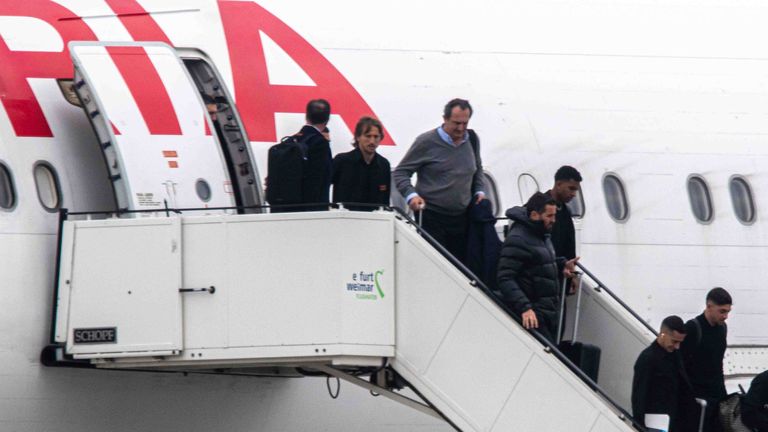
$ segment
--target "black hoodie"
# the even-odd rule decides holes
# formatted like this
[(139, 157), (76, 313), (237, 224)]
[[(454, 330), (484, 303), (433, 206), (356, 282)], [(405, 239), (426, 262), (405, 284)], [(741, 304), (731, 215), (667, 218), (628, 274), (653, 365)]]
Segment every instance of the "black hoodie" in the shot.
[(514, 223), (503, 245), (498, 265), (498, 285), (505, 301), (518, 315), (532, 308), (538, 317), (546, 319), (551, 324), (557, 324), (559, 313), (559, 296), (558, 277), (560, 264), (556, 258), (549, 234), (545, 228), (543, 222), (530, 220), (525, 207), (515, 207), (507, 210), (506, 214)]

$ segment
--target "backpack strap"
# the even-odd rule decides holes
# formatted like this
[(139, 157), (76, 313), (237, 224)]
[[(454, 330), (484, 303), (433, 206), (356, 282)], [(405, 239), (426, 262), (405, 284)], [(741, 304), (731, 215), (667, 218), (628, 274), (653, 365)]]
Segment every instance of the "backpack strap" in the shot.
[(306, 161), (307, 160), (308, 146), (305, 139), (305, 136), (300, 132), (293, 135), (283, 137), (280, 141), (281, 144), (293, 142), (293, 143), (297, 144), (301, 154), (302, 159)]
[(482, 173), (483, 169), (480, 161), (479, 148), (479, 137), (472, 128), (467, 130), (470, 143), (473, 149), (473, 154), (474, 152), (475, 158), (476, 172)]
[(702, 339), (702, 328), (697, 318), (695, 318), (691, 321), (693, 321), (696, 328), (697, 333), (696, 338), (696, 346), (697, 348), (700, 344)]
[(473, 129), (469, 129), (467, 130), (468, 134), (470, 143), (473, 149), (473, 151), (477, 160), (477, 156), (479, 151), (479, 139), (477, 135)]

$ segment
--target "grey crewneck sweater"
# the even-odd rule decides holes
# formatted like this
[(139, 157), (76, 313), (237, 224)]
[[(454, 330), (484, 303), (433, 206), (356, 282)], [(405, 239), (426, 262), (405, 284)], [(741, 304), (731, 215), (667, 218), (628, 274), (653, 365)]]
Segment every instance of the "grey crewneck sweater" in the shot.
[[(457, 147), (442, 140), (436, 128), (418, 136), (393, 173), (393, 179), (398, 190), (405, 198), (414, 191), (425, 200), (427, 208), (443, 214), (457, 215), (466, 211), (474, 193), (484, 190), (484, 181), (478, 143), (478, 157), (476, 158), (469, 138)], [(418, 175), (416, 187), (411, 184), (411, 178), (414, 172)]]

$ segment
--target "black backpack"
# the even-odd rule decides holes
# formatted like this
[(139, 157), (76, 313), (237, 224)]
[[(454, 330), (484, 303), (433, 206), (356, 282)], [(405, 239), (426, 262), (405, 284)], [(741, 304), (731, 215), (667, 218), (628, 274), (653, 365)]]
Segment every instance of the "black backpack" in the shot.
[(303, 184), (307, 166), (307, 146), (300, 134), (285, 137), (278, 143), (272, 146), (268, 152), (267, 181), (266, 200), (273, 206), (296, 204), (302, 203), (303, 193)]

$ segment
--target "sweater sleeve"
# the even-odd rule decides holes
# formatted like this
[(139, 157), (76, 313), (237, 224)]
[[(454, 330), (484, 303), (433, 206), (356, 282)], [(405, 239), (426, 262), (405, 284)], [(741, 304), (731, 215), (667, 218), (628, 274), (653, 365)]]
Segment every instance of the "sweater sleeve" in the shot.
[(416, 192), (414, 187), (411, 182), (412, 175), (420, 169), (420, 167), (429, 161), (428, 157), (427, 146), (420, 136), (415, 141), (409, 149), (406, 154), (392, 173), (396, 187), (404, 198), (413, 193)]
[(501, 292), (506, 303), (510, 305), (515, 313), (520, 314), (532, 308), (532, 305), (529, 299), (518, 284), (517, 279), (523, 268), (525, 262), (530, 259), (530, 253), (522, 245), (523, 240), (514, 235), (510, 235), (505, 241), (501, 251), (498, 267), (497, 277), (499, 289)]

